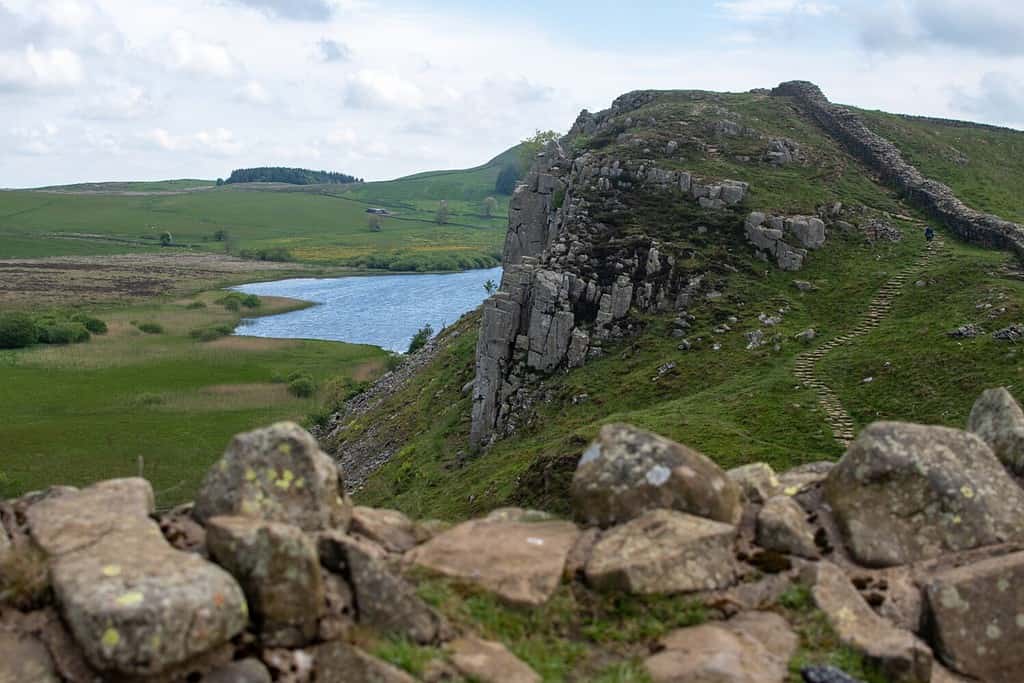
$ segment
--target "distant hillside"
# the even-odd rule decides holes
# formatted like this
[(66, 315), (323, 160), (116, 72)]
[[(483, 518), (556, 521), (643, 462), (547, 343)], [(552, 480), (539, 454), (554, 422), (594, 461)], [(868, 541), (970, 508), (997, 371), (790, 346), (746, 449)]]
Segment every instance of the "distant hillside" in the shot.
[(225, 182), (230, 183), (274, 182), (301, 185), (326, 184), (346, 184), (362, 182), (360, 178), (339, 172), (319, 171), (298, 168), (278, 167), (256, 167), (258, 168), (238, 169), (234, 170)]

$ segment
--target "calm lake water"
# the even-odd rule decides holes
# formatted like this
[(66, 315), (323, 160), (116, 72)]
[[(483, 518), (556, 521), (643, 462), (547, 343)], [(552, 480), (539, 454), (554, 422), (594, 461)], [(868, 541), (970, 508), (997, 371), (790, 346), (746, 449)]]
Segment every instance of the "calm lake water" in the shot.
[(244, 285), (233, 288), (246, 293), (294, 298), (319, 304), (300, 311), (246, 320), (234, 331), (237, 335), (262, 337), (316, 339), (376, 345), (389, 350), (405, 352), (414, 333), (429, 322), (436, 331), (457, 321), (460, 316), (478, 306), (487, 297), (483, 285), (489, 279), (500, 284), (501, 268), (447, 274), (368, 276), (323, 279), (303, 278)]

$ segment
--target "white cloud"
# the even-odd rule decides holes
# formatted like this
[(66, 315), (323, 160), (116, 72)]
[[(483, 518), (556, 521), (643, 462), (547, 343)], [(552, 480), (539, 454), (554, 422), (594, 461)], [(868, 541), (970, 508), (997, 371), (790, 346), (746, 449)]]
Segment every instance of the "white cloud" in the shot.
[(420, 109), (424, 106), (426, 99), (424, 92), (415, 84), (396, 74), (375, 70), (362, 70), (348, 78), (343, 89), (343, 98), (346, 105), (358, 109)]
[(1024, 128), (1024, 79), (1006, 73), (990, 72), (984, 75), (975, 88), (955, 88), (953, 92), (952, 105), (961, 111), (1006, 125)]
[(746, 21), (756, 21), (781, 15), (788, 15), (792, 14), (816, 17), (832, 13), (837, 11), (837, 6), (831, 3), (808, 0), (722, 0), (715, 3), (717, 7), (735, 18)]
[(0, 53), (0, 89), (31, 90), (63, 89), (72, 88), (82, 83), (85, 76), (85, 70), (81, 58), (73, 51), (65, 48), (39, 49), (34, 45), (28, 45), (21, 51), (10, 53)]
[(866, 48), (893, 53), (954, 48), (976, 53), (1008, 56), (1024, 54), (1024, 3), (1013, 0), (886, 0), (855, 9), (853, 13), (861, 21), (861, 39)]
[(226, 78), (234, 75), (241, 69), (225, 45), (210, 42), (206, 42), (183, 30), (176, 30), (169, 36), (168, 43), (170, 65), (175, 68), (192, 74)]
[(152, 113), (154, 104), (150, 94), (142, 88), (132, 85), (103, 83), (94, 93), (84, 98), (84, 103), (78, 111), (83, 118), (98, 120), (124, 120), (137, 119)]
[(322, 61), (330, 63), (346, 62), (350, 61), (352, 54), (351, 49), (345, 44), (336, 40), (323, 38), (317, 44), (319, 57)]
[(262, 11), (271, 16), (300, 21), (324, 22), (329, 20), (334, 14), (336, 7), (335, 3), (329, 0), (228, 0), (233, 3)]
[(166, 152), (196, 152), (209, 155), (223, 157), (236, 155), (243, 150), (243, 144), (236, 139), (232, 131), (224, 128), (218, 128), (211, 130), (204, 130), (189, 134), (176, 135), (162, 128), (155, 128), (141, 135), (142, 140)]
[(9, 131), (9, 148), (16, 152), (24, 155), (43, 156), (53, 153), (57, 148), (57, 137), (60, 129), (53, 123), (46, 123), (40, 126), (24, 128), (14, 128)]
[(272, 98), (270, 94), (264, 86), (260, 82), (252, 80), (241, 87), (235, 90), (235, 99), (257, 105), (266, 105), (272, 102)]

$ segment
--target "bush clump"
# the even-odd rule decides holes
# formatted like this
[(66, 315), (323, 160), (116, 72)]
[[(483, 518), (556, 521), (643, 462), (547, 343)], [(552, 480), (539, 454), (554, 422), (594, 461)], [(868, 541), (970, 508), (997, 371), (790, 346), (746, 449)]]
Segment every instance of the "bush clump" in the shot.
[(288, 384), (288, 391), (294, 396), (300, 398), (308, 398), (314, 395), (317, 389), (316, 384), (312, 377), (305, 375), (298, 375), (293, 378), (290, 378)]
[(234, 330), (233, 326), (226, 324), (216, 324), (214, 325), (192, 329), (189, 336), (201, 342), (210, 342), (232, 334)]
[(164, 334), (164, 327), (158, 323), (152, 322), (144, 322), (137, 325), (137, 328), (141, 331), (147, 334)]
[(46, 344), (68, 344), (85, 342), (91, 338), (91, 334), (82, 323), (74, 322), (58, 322), (39, 325), (37, 329), (39, 342)]
[(203, 309), (207, 308), (207, 306), (204, 302), (200, 301), (193, 301), (186, 306), (186, 309), (190, 310)]
[(108, 330), (107, 324), (103, 320), (83, 313), (79, 313), (71, 316), (71, 321), (80, 323), (92, 334), (106, 334)]
[(410, 354), (414, 353), (424, 347), (433, 335), (434, 333), (433, 327), (429, 324), (427, 324), (419, 329), (411, 339), (407, 353)]
[(228, 311), (237, 312), (243, 307), (250, 309), (258, 308), (261, 304), (259, 297), (253, 294), (246, 294), (239, 292), (232, 292), (217, 300), (217, 303), (222, 304)]
[(21, 348), (35, 344), (38, 340), (38, 331), (34, 322), (29, 315), (22, 313), (8, 313), (0, 315), (0, 348), (7, 349)]

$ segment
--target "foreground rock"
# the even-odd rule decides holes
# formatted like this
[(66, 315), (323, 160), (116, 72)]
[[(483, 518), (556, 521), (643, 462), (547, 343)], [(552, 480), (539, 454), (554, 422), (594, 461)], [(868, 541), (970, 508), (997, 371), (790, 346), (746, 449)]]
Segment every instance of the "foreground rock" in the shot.
[(217, 515), (238, 515), (291, 524), (307, 531), (335, 528), (347, 528), (351, 518), (351, 503), (344, 498), (344, 488), (339, 471), (329, 456), (322, 452), (311, 435), (294, 423), (282, 422), (269, 427), (234, 436), (220, 462), (207, 473), (195, 503), (194, 516), (202, 523)]
[(990, 447), (1001, 462), (1017, 474), (1024, 474), (1024, 411), (1005, 387), (985, 390), (974, 405), (969, 417), (967, 429), (981, 437)]
[(35, 639), (0, 630), (0, 683), (19, 683), (23, 682), (42, 683), (59, 683), (61, 679), (56, 673), (53, 662), (45, 646)]
[(415, 679), (403, 671), (366, 653), (350, 644), (338, 641), (333, 641), (319, 646), (313, 650), (317, 673), (316, 681), (332, 682), (375, 683), (416, 683)]
[(866, 427), (825, 481), (825, 498), (831, 506), (853, 556), (866, 566), (891, 566), (937, 557), (945, 552), (965, 550), (1024, 537), (1024, 492), (1010, 477), (985, 443), (977, 436), (959, 430), (882, 421)]
[(742, 512), (739, 486), (713, 462), (701, 453), (659, 436), (627, 425), (608, 425), (602, 428), (596, 441), (589, 447), (580, 460), (573, 479), (571, 491), (575, 514), (582, 522), (605, 527), (628, 521), (654, 509), (672, 509), (731, 524), (737, 523)]
[(765, 463), (753, 463), (728, 470), (727, 474), (739, 487), (744, 500), (756, 504), (763, 504), (770, 498), (781, 492), (782, 486), (780, 481), (772, 467)]
[(527, 665), (517, 658), (501, 643), (485, 640), (475, 637), (463, 637), (449, 644), (453, 664), (458, 671), (473, 680), (483, 683), (540, 683), (541, 677)]
[(152, 512), (153, 494), (148, 482), (138, 478), (99, 483), (80, 492), (70, 492), (44, 500), (28, 508), (30, 530), (37, 543), (50, 555), (50, 579), (61, 614), (91, 665), (101, 672), (141, 675), (159, 674), (213, 651), (245, 628), (248, 610), (240, 586), (229, 574), (195, 554), (174, 550), (164, 539), (157, 524), (147, 517)]
[(748, 612), (726, 622), (708, 624), (674, 631), (660, 641), (659, 646), (665, 649), (645, 660), (644, 667), (654, 683), (691, 683), (708, 681), (718, 683), (782, 683), (786, 680), (789, 661), (797, 647), (798, 639), (782, 616), (768, 612)]
[(407, 517), (399, 511), (356, 506), (353, 510), (351, 532), (365, 537), (392, 553), (405, 553), (429, 536)]
[(928, 647), (917, 639), (912, 633), (897, 628), (875, 613), (856, 590), (845, 573), (832, 563), (822, 562), (815, 566), (812, 592), (815, 602), (824, 613), (842, 643), (860, 652), (880, 666), (889, 679), (898, 683), (930, 683), (932, 669), (932, 655)]
[(493, 592), (510, 603), (531, 606), (543, 604), (552, 596), (561, 580), (568, 555), (575, 543), (579, 533), (574, 524), (565, 521), (507, 522), (478, 520), (463, 523), (441, 534), (406, 554), (407, 562), (445, 575), (472, 583)]
[(713, 590), (727, 587), (735, 581), (737, 570), (732, 549), (737, 530), (733, 526), (670, 510), (653, 510), (632, 521), (609, 530), (594, 546), (585, 567), (586, 580), (598, 589), (623, 591), (633, 594), (662, 594)]
[(207, 543), (211, 556), (231, 573), (242, 585), (265, 644), (272, 646), (299, 646), (309, 642), (317, 635), (318, 621), (324, 600), (324, 587), (315, 545), (297, 527), (240, 517), (221, 516), (210, 519), (207, 526)]
[(767, 501), (758, 515), (756, 531), (757, 543), (763, 548), (814, 560), (818, 555), (813, 530), (806, 520), (806, 514), (797, 502), (787, 496), (775, 496)]
[(1024, 670), (1024, 651), (1021, 647), (1021, 635), (1024, 631), (1024, 553), (1017, 553), (957, 568), (938, 575), (927, 587), (926, 596), (938, 654), (946, 664), (955, 670), (988, 683), (1018, 683)]

